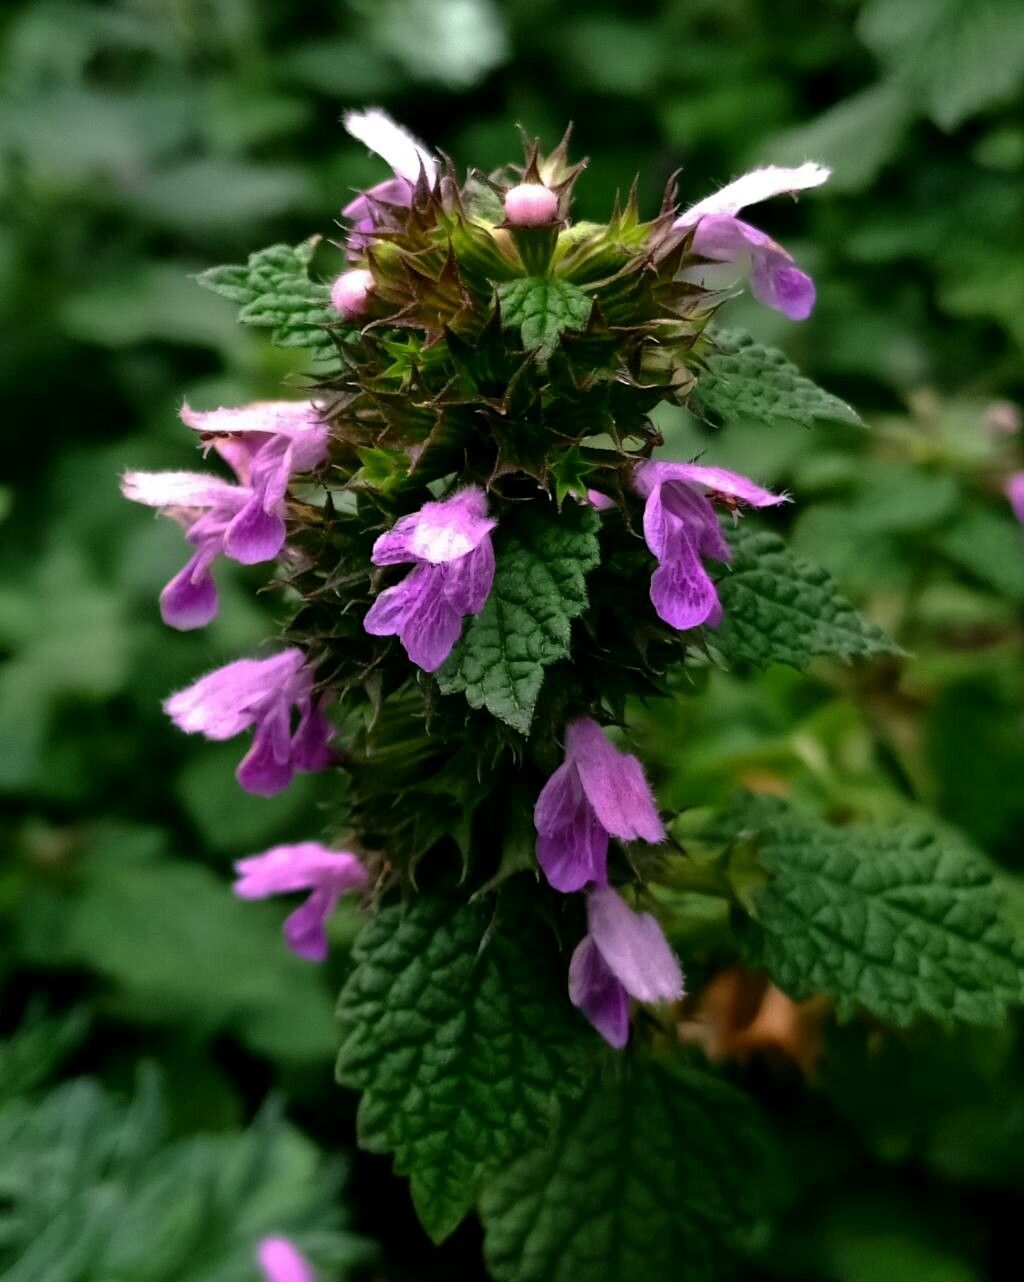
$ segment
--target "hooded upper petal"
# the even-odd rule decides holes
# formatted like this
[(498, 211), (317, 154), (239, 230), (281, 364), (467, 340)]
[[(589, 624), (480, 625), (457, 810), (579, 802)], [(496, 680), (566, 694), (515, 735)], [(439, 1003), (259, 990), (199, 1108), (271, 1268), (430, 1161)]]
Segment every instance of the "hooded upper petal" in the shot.
[(268, 659), (241, 659), (217, 669), (167, 699), (163, 708), (178, 728), (188, 733), (203, 733), (207, 738), (218, 740), (234, 737), (254, 723), (260, 705), (300, 671), (304, 661), (302, 652), (294, 647)]
[(683, 994), (683, 978), (679, 964), (656, 919), (648, 913), (632, 911), (618, 893), (608, 885), (591, 889), (587, 897), (587, 909), (589, 933), (608, 968), (630, 995), (641, 1002), (677, 1001)]
[(814, 162), (807, 162), (798, 167), (785, 167), (769, 166), (750, 171), (685, 210), (677, 220), (676, 226), (691, 226), (704, 216), (720, 214), (734, 215), (746, 207), (777, 195), (793, 193), (822, 185), (830, 177), (831, 169)]
[(789, 501), (787, 496), (773, 493), (755, 483), (746, 477), (723, 468), (673, 461), (647, 461), (636, 467), (635, 482), (638, 492), (644, 496), (650, 495), (656, 487), (672, 481), (702, 486), (710, 491), (734, 497), (751, 506), (760, 507), (774, 505)]
[(413, 184), (417, 181), (422, 170), (431, 184), (435, 181), (438, 173), (437, 162), (425, 146), (399, 125), (381, 109), (374, 108), (361, 112), (349, 112), (343, 117), (344, 126), (348, 133), (363, 143), (367, 148), (383, 158), (398, 176)]
[(609, 742), (600, 726), (590, 718), (582, 717), (569, 724), (566, 736), (566, 756), (578, 772), (584, 792), (600, 823), (607, 832), (623, 840), (643, 839), (654, 844), (664, 840), (665, 833), (641, 764), (636, 757), (619, 751)]
[(122, 477), (121, 490), (125, 498), (154, 508), (208, 509), (216, 506), (239, 511), (248, 498), (247, 490), (212, 475), (185, 471), (148, 472), (144, 471), (126, 471)]
[(340, 893), (365, 886), (367, 875), (360, 859), (350, 852), (332, 850), (318, 842), (306, 842), (277, 845), (260, 854), (237, 861), (234, 866), (238, 876), (233, 888), (236, 895), (249, 899), (259, 899), (278, 894), (327, 887)]
[(388, 531), (377, 539), (371, 556), (375, 564), (381, 565), (412, 561), (423, 561), (434, 565), (447, 564), (466, 556), (480, 545), (495, 527), (496, 521), (487, 516), (487, 500), (483, 490), (476, 486), (469, 486), (444, 501), (429, 501), (417, 512), (403, 517)]

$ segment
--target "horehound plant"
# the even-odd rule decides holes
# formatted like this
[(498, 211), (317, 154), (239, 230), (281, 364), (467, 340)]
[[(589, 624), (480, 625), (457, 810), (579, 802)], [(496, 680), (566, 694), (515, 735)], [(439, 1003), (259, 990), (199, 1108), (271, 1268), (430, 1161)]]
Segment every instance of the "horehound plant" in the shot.
[[(658, 214), (642, 220), (634, 190), (602, 224), (571, 221), (571, 197), (584, 165), (569, 162), (568, 138), (546, 156), (531, 142), (522, 168), (466, 178), (376, 110), (345, 122), (394, 172), (345, 207), (347, 269), (329, 284), (309, 276), (317, 241), (274, 247), (200, 277), (282, 345), (309, 348), (317, 374), (305, 399), (181, 413), (186, 426), (235, 473), (127, 473), (125, 495), (175, 516), (192, 553), (160, 597), (170, 627), (199, 628), (216, 614), (215, 560), (273, 563), (287, 618), (279, 645), (210, 673), (166, 701), (179, 728), (217, 740), (253, 732), (237, 778), (248, 793), (276, 794), (297, 771), (337, 770), (345, 799), (336, 831), (241, 860), (235, 889), (243, 898), (309, 892), (284, 925), (288, 947), (315, 962), (327, 956), (326, 922), (341, 894), (358, 893), (367, 913), (340, 1001), (339, 1081), (360, 1091), (360, 1142), (392, 1155), (430, 1235), (442, 1240), (477, 1206), (493, 1276), (518, 1282), (654, 1282), (713, 1276), (762, 1226), (763, 1142), (753, 1105), (677, 1035), (684, 964), (705, 983), (741, 958), (795, 999), (826, 994), (842, 1017), (860, 1010), (899, 1027), (920, 1016), (994, 1023), (1022, 993), (1018, 953), (987, 866), (950, 836), (913, 828), (829, 827), (764, 798), (740, 797), (728, 813), (678, 816), (661, 812), (629, 730), (629, 707), (700, 688), (708, 668), (872, 659), (898, 649), (842, 597), (825, 571), (791, 554), (772, 527), (788, 497), (705, 461), (664, 458), (651, 411), (668, 401), (712, 423), (858, 421), (850, 407), (807, 381), (781, 354), (713, 321), (744, 268), (755, 298), (797, 321), (810, 315), (815, 287), (782, 247), (738, 216), (747, 205), (824, 183), (821, 165), (757, 169), (682, 210), (671, 184)], [(727, 958), (677, 957), (657, 918), (663, 888), (725, 902), (734, 945)]]

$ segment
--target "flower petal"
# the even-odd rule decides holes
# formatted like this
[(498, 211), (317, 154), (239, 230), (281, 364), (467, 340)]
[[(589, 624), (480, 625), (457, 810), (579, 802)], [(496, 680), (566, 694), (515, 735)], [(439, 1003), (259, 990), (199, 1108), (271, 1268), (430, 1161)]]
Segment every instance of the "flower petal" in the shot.
[(433, 672), (446, 660), (460, 637), (462, 628), (462, 616), (445, 597), (443, 590), (443, 577), (436, 576), (428, 591), (420, 596), (414, 613), (408, 615), (399, 633), (401, 642), (411, 661), (426, 672)]
[(325, 928), (327, 919), (338, 903), (339, 896), (337, 892), (327, 889), (319, 889), (312, 892), (305, 902), (288, 916), (284, 922), (283, 931), (287, 945), (292, 952), (305, 959), (314, 962), (324, 962), (328, 954), (328, 945)]
[(570, 1001), (579, 1008), (593, 1026), (614, 1049), (622, 1049), (629, 1039), (629, 996), (620, 981), (613, 975), (591, 937), (587, 934), (576, 948), (570, 961), (568, 986)]
[(183, 471), (148, 472), (127, 470), (122, 477), (121, 490), (124, 498), (152, 507), (163, 508), (205, 509), (217, 506), (233, 510), (239, 510), (248, 497), (247, 491), (213, 475)]
[(721, 214), (735, 215), (743, 208), (780, 194), (792, 193), (819, 186), (829, 178), (831, 170), (813, 161), (794, 168), (770, 166), (751, 171), (688, 208), (676, 221), (676, 226), (690, 226), (706, 215)]
[(1015, 515), (1020, 522), (1024, 525), (1024, 472), (1018, 472), (1010, 477), (1006, 485), (1006, 493)]
[(689, 532), (680, 522), (672, 532), (661, 562), (651, 578), (650, 596), (656, 612), (662, 620), (678, 630), (685, 630), (701, 625), (718, 607), (718, 596), (714, 585), (704, 568)]
[(605, 963), (630, 995), (641, 1002), (677, 1001), (683, 994), (683, 978), (679, 964), (656, 919), (650, 914), (632, 911), (617, 892), (608, 885), (590, 890), (587, 899), (588, 922), (590, 934)]
[(330, 850), (319, 842), (306, 842), (277, 845), (259, 854), (236, 861), (234, 866), (237, 878), (232, 890), (239, 898), (260, 899), (279, 894), (328, 887), (340, 894), (347, 890), (360, 888), (366, 884), (367, 874), (359, 858), (350, 852)]
[(751, 506), (760, 507), (774, 505), (789, 501), (788, 496), (773, 493), (759, 486), (745, 476), (717, 467), (670, 461), (649, 461), (640, 465), (634, 474), (636, 488), (641, 495), (651, 495), (656, 487), (670, 481), (676, 481), (703, 486), (710, 491), (734, 497)]
[(186, 631), (203, 627), (216, 616), (219, 606), (217, 588), (209, 570), (201, 564), (208, 559), (201, 554), (196, 554), (186, 564), (166, 585), (159, 596), (161, 616), (166, 625), (177, 630)]
[(221, 740), (230, 738), (253, 725), (256, 716), (255, 711), (268, 695), (298, 673), (304, 662), (302, 651), (290, 647), (272, 658), (237, 660), (208, 674), (164, 701), (164, 710), (178, 728), (187, 733), (203, 733), (208, 739)]
[(437, 176), (437, 162), (424, 146), (380, 109), (375, 108), (362, 112), (348, 112), (342, 120), (348, 133), (386, 161), (398, 176), (414, 183), (418, 180), (421, 168), (432, 185)]
[(284, 522), (279, 516), (266, 512), (260, 496), (254, 493), (239, 513), (234, 516), (225, 529), (223, 549), (226, 556), (245, 566), (274, 559), (280, 552), (284, 544), (286, 529)]
[(477, 614), (483, 609), (491, 590), (495, 571), (495, 560), (491, 539), (486, 539), (465, 557), (444, 568), (443, 588), (446, 599), (460, 615)]
[(600, 726), (589, 717), (574, 720), (567, 729), (566, 742), (567, 759), (575, 765), (587, 798), (602, 826), (612, 835), (624, 840), (640, 838), (653, 843), (661, 842), (665, 835), (652, 794), (640, 762), (634, 756), (618, 751), (608, 740)]
[(591, 882), (603, 883), (607, 877), (607, 858), (608, 838), (585, 794), (575, 765), (567, 761), (553, 772), (538, 797), (534, 812), (534, 820), (538, 833), (536, 848), (538, 861), (552, 887), (564, 893), (581, 889)]
[(266, 1237), (259, 1243), (257, 1258), (266, 1282), (316, 1282), (316, 1276), (308, 1261), (289, 1240), (282, 1237)]
[(472, 485), (441, 502), (428, 502), (417, 513), (409, 534), (409, 549), (414, 556), (431, 564), (446, 564), (465, 556), (479, 546), (495, 527), (496, 521), (487, 517), (487, 501), (483, 490)]

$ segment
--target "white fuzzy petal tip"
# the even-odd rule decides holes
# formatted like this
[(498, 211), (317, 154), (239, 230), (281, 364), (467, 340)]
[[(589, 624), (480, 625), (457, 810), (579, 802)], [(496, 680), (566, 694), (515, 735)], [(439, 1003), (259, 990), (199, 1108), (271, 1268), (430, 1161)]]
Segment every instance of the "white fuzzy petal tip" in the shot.
[(347, 132), (385, 160), (397, 175), (413, 183), (417, 181), (422, 167), (429, 181), (433, 182), (437, 175), (437, 161), (423, 145), (379, 108), (374, 108), (361, 112), (348, 112), (342, 121)]
[(808, 162), (793, 168), (769, 166), (748, 172), (685, 211), (677, 221), (677, 225), (684, 226), (690, 225), (706, 215), (717, 214), (735, 215), (743, 208), (777, 195), (792, 193), (820, 186), (830, 177), (831, 169), (815, 162)]

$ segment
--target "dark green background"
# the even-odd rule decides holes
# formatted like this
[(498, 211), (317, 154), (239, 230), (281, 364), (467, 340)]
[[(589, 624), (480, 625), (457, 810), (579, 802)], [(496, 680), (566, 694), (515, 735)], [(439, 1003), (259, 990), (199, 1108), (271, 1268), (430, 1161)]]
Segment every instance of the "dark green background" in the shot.
[[(578, 185), (578, 216), (601, 218), (638, 171), (643, 209), (652, 214), (673, 170), (687, 204), (752, 164), (827, 160), (836, 174), (826, 189), (750, 212), (816, 277), (820, 305), (801, 327), (740, 300), (731, 319), (786, 349), (808, 373), (859, 406), (873, 430), (738, 430), (728, 442), (673, 420), (677, 446), (794, 489), (793, 537), (915, 653), (905, 672), (715, 679), (704, 698), (639, 716), (666, 806), (710, 805), (752, 776), (811, 799), (824, 813), (882, 818), (929, 806), (1003, 864), (1013, 894), (1024, 859), (1024, 702), (1021, 633), (1024, 545), (998, 491), (1001, 474), (1024, 463), (1021, 440), (994, 427), (991, 402), (1023, 397), (1024, 7), (1016, 0), (699, 0), (620, 4), (556, 0), (369, 0), (291, 5), (252, 0), (42, 1), (6, 4), (0, 16), (0, 391), (4, 439), (0, 515), (0, 791), (3, 797), (0, 960), (5, 1035), (41, 1011), (89, 1013), (56, 1076), (95, 1075), (124, 1092), (145, 1059), (162, 1065), (172, 1134), (238, 1130), (273, 1089), (317, 1146), (345, 1154), (353, 1145), (354, 1098), (331, 1088), (332, 1004), (355, 919), (339, 915), (334, 958), (322, 973), (286, 955), (278, 936), (284, 905), (238, 905), (227, 890), (230, 861), (278, 840), (316, 835), (320, 804), (338, 800), (336, 779), (303, 778), (273, 802), (242, 796), (231, 777), (239, 747), (187, 741), (164, 724), (159, 699), (197, 674), (254, 647), (270, 628), (276, 604), (255, 594), (262, 577), (225, 566), (222, 615), (203, 633), (179, 636), (160, 627), (155, 596), (183, 557), (179, 531), (119, 499), (116, 478), (123, 467), (195, 467), (194, 444), (175, 416), (180, 403), (233, 404), (299, 387), (303, 364), (234, 324), (231, 306), (195, 286), (188, 274), (278, 240), (331, 233), (349, 192), (386, 174), (338, 125), (341, 110), (379, 103), (460, 166), (489, 168), (519, 156), (516, 123), (553, 145), (568, 120), (591, 167)], [(893, 1040), (859, 1023), (831, 1033), (821, 1079), (809, 1090), (791, 1068), (728, 1067), (764, 1100), (781, 1139), (781, 1229), (748, 1275), (850, 1282), (956, 1282), (1015, 1277), (1024, 1165), (1024, 1084), (1013, 1030), (952, 1038), (925, 1029)], [(475, 1227), (436, 1251), (414, 1225), (405, 1190), (380, 1159), (357, 1157), (346, 1200), (356, 1228), (381, 1248), (360, 1276), (399, 1280), (481, 1277)], [(244, 1251), (218, 1278), (255, 1278)], [(11, 1266), (20, 1248), (0, 1238), (0, 1265)], [(42, 1062), (53, 1029), (23, 1053)], [(678, 939), (685, 959), (707, 941)]]

